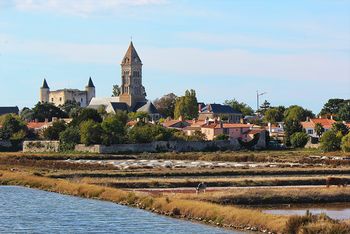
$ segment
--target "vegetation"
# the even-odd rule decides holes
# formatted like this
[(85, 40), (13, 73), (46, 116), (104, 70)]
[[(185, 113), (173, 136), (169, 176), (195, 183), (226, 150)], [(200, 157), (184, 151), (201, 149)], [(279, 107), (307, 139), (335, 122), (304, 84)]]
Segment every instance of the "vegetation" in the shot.
[(43, 134), (45, 139), (50, 140), (59, 140), (60, 133), (64, 131), (66, 128), (67, 127), (64, 121), (60, 120), (62, 121), (54, 121), (52, 125), (44, 130)]
[(223, 103), (226, 105), (228, 105), (232, 107), (233, 109), (238, 111), (242, 113), (244, 117), (245, 116), (250, 116), (254, 114), (254, 110), (249, 106), (246, 104), (242, 102), (237, 101), (236, 99), (231, 99), (233, 100), (227, 100)]
[(322, 134), (323, 134), (325, 130), (323, 126), (321, 125), (323, 124), (317, 123), (316, 122), (314, 129), (315, 132), (318, 137), (322, 136)]
[(345, 152), (350, 152), (350, 133), (349, 133), (343, 137), (341, 143), (341, 149)]
[(307, 143), (309, 137), (308, 136), (305, 132), (297, 132), (291, 135), (291, 145), (295, 148), (303, 148)]
[(350, 100), (346, 100), (337, 98), (332, 98), (334, 99), (329, 99), (324, 105), (320, 113), (320, 115), (330, 117), (330, 116), (334, 116), (337, 120), (350, 121)]
[(115, 84), (117, 85), (113, 85), (112, 93), (112, 97), (118, 97), (121, 93), (121, 87), (118, 86), (120, 85)]
[(225, 134), (220, 134), (216, 136), (214, 140), (217, 140), (215, 141), (220, 140), (228, 140), (229, 138), (229, 136)]
[(190, 119), (197, 118), (198, 114), (198, 104), (195, 90), (191, 89), (192, 90), (187, 90), (186, 89), (185, 96), (178, 97), (176, 100), (174, 112), (174, 116), (176, 119), (182, 116), (186, 119)]
[(168, 94), (154, 101), (154, 104), (161, 116), (166, 117), (174, 118), (174, 114), (177, 97), (175, 94), (171, 93)]
[(330, 131), (325, 132), (321, 138), (320, 139), (320, 149), (327, 152), (332, 151), (336, 151), (340, 149), (341, 142), (342, 136), (341, 132), (337, 132), (333, 130), (328, 130)]
[(18, 143), (22, 141), (27, 136), (28, 132), (25, 122), (21, 120), (18, 116), (10, 114), (3, 116), (0, 123), (2, 126), (0, 129), (0, 140), (10, 140), (16, 143)]
[(69, 127), (67, 128), (59, 134), (60, 145), (60, 149), (61, 151), (65, 151), (74, 150), (75, 145), (80, 143), (80, 135), (79, 128), (77, 127)]
[(51, 122), (53, 117), (60, 118), (64, 118), (68, 117), (67, 113), (66, 113), (58, 107), (51, 103), (42, 103), (38, 102), (32, 110), (33, 112), (33, 119), (35, 119), (39, 121), (40, 122), (42, 122), (46, 120)]

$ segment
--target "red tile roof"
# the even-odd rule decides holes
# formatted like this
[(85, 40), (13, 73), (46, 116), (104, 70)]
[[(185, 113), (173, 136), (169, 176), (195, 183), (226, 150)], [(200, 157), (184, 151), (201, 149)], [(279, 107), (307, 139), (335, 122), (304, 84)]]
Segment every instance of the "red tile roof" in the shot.
[(28, 128), (31, 129), (38, 129), (47, 127), (51, 125), (51, 123), (49, 122), (28, 122), (27, 125)]
[[(231, 123), (223, 123), (223, 128), (249, 128), (253, 125), (247, 124)], [(212, 123), (208, 125), (203, 125), (202, 128), (215, 128), (217, 129), (221, 128), (220, 123)]]
[(320, 123), (324, 128), (329, 129), (333, 126), (331, 125), (336, 122), (335, 120), (322, 118), (313, 118), (315, 119), (310, 119), (310, 121), (302, 122), (301, 123), (304, 129), (305, 128), (314, 128), (316, 123)]

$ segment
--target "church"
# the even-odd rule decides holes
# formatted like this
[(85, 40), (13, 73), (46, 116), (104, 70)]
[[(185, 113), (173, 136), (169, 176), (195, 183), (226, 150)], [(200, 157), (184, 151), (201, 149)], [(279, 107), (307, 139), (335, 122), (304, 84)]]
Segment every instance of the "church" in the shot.
[(144, 86), (142, 84), (142, 68), (143, 64), (132, 42), (131, 41), (129, 47), (121, 62), (121, 78), (120, 95), (117, 97), (97, 98), (95, 96), (90, 102), (88, 108), (92, 108), (97, 109), (104, 106), (107, 113), (114, 113), (119, 110), (123, 111), (136, 112), (147, 112), (152, 120), (158, 120), (160, 117), (159, 113), (155, 107), (152, 102), (146, 100), (146, 94)]

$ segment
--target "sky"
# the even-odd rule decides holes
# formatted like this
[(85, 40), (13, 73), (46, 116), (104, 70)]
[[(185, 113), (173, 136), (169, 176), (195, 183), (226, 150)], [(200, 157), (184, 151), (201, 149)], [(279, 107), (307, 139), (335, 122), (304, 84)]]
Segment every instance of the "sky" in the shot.
[(267, 93), (260, 97), (261, 101), (268, 100), (272, 106), (297, 104), (312, 110), (317, 114), (329, 98), (350, 98), (350, 1), (340, 0), (287, 0), (283, 1), (267, 0), (97, 0), (0, 0), (0, 106), (33, 107), (38, 101), (40, 87), (45, 77), (51, 89), (72, 88), (84, 89), (91, 75), (93, 79), (98, 97), (111, 96), (113, 84), (121, 84), (120, 71), (120, 63), (127, 49), (131, 39), (143, 63), (143, 81), (149, 101), (171, 92), (182, 96), (186, 89), (196, 89), (198, 101), (209, 103), (222, 103), (228, 99), (235, 99), (256, 108), (256, 91)]

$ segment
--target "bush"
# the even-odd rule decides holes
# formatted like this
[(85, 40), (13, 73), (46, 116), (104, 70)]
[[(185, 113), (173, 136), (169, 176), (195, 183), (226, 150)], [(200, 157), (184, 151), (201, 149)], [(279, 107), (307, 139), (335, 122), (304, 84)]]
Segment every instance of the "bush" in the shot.
[(148, 124), (144, 124), (140, 123), (136, 125), (128, 132), (128, 137), (130, 142), (135, 143), (148, 143), (154, 141), (167, 141), (171, 139), (173, 135), (171, 130), (169, 130), (159, 125)]
[(103, 132), (102, 128), (100, 123), (97, 123), (92, 120), (88, 120), (83, 122), (80, 124), (80, 135), (81, 143), (82, 143), (88, 146), (88, 145), (97, 144), (101, 144), (102, 141), (101, 136)]
[(79, 129), (75, 127), (69, 127), (64, 130), (64, 131), (60, 133), (59, 138), (61, 144), (60, 145), (60, 150), (62, 151), (66, 151), (73, 150), (76, 144), (80, 143), (80, 136)]
[(49, 127), (44, 130), (43, 134), (45, 139), (50, 140), (58, 140), (59, 138), (59, 134), (65, 130), (66, 129), (66, 125), (64, 121), (55, 121), (57, 122), (53, 122), (52, 126)]
[(225, 134), (220, 134), (216, 136), (214, 140), (216, 141), (221, 140), (228, 140), (229, 138), (229, 136)]
[(326, 132), (325, 132), (321, 138), (320, 141), (320, 149), (327, 152), (332, 151), (336, 151), (340, 149), (342, 134), (341, 132), (335, 132), (334, 130), (330, 130)]
[(303, 148), (307, 143), (308, 139), (308, 135), (306, 133), (302, 132), (297, 132), (291, 135), (291, 145), (295, 148)]
[(343, 137), (341, 143), (341, 149), (345, 152), (350, 152), (350, 133), (349, 133)]
[(95, 122), (101, 123), (102, 121), (102, 119), (100, 115), (97, 110), (88, 108), (84, 108), (86, 109), (82, 109), (80, 113), (78, 113), (78, 116), (72, 119), (71, 125), (76, 126), (80, 126), (81, 123), (85, 121), (92, 120)]

